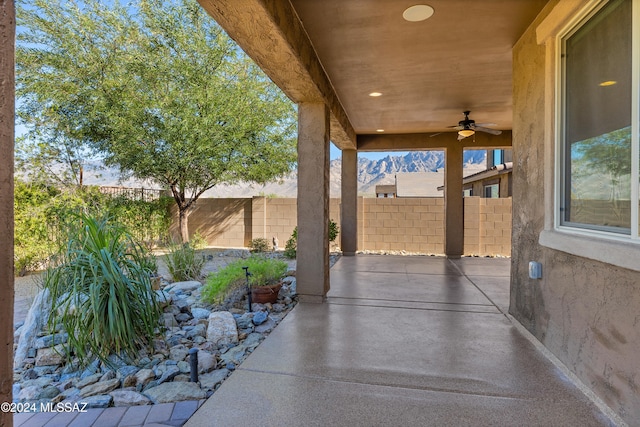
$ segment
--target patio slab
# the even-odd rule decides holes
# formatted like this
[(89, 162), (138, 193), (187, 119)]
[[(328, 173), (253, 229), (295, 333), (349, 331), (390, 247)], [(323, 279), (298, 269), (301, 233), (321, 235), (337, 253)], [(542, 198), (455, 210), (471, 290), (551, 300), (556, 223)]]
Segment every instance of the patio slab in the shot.
[(215, 425), (236, 426), (351, 425), (575, 425), (588, 426), (611, 425), (610, 421), (550, 362), (520, 332), (494, 302), (508, 290), (509, 261), (466, 258), (454, 261), (432, 257), (387, 257), (361, 256), (342, 258), (331, 271), (331, 288), (327, 304), (299, 304), (187, 423), (188, 427)]

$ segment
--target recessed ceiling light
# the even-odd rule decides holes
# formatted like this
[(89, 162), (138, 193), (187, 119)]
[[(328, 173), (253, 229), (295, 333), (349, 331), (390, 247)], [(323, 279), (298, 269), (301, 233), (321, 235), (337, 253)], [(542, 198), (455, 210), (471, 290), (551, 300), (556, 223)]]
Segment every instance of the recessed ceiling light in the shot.
[(604, 81), (599, 84), (599, 86), (604, 87), (611, 86), (617, 84), (617, 81), (610, 80), (608, 81)]
[(382, 95), (382, 93), (378, 92), (371, 92), (369, 95), (369, 96), (374, 97), (378, 97)]
[(410, 22), (417, 22), (425, 20), (429, 18), (434, 14), (434, 10), (431, 6), (425, 5), (415, 5), (406, 9), (403, 13), (403, 18)]
[(382, 133), (383, 131), (384, 133), (384, 129), (377, 129), (376, 132)]

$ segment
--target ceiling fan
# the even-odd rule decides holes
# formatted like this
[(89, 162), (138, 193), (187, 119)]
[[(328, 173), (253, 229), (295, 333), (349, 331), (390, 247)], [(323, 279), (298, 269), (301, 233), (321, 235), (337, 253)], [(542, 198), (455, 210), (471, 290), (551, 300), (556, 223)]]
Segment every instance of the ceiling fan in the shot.
[(461, 140), (470, 136), (474, 135), (476, 131), (480, 131), (491, 134), (496, 135), (500, 135), (503, 131), (488, 128), (484, 126), (494, 125), (491, 123), (486, 123), (476, 124), (475, 121), (469, 118), (470, 111), (465, 111), (463, 112), (465, 119), (460, 121), (457, 126), (449, 126), (449, 128), (453, 128), (458, 130), (458, 140)]

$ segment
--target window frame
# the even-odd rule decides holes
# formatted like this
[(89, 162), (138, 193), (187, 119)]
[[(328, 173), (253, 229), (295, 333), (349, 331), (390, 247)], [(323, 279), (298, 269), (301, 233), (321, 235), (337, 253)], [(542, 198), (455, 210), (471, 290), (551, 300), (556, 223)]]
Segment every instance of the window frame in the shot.
[(640, 122), (638, 105), (640, 98), (640, 56), (639, 45), (640, 29), (639, 6), (632, 0), (632, 73), (631, 138), (631, 221), (629, 233), (625, 232), (620, 228), (601, 226), (591, 226), (586, 224), (563, 222), (561, 208), (564, 204), (564, 191), (563, 187), (566, 174), (564, 162), (565, 157), (565, 105), (566, 97), (564, 81), (564, 67), (562, 55), (565, 49), (565, 42), (601, 10), (613, 0), (602, 0), (593, 2), (582, 10), (556, 37), (556, 44), (557, 48), (555, 54), (556, 72), (555, 95), (556, 93), (554, 142), (555, 150), (555, 171), (553, 219), (554, 228), (559, 231), (620, 241), (627, 241), (640, 244), (638, 221), (639, 211), (639, 155), (640, 139), (639, 134)]

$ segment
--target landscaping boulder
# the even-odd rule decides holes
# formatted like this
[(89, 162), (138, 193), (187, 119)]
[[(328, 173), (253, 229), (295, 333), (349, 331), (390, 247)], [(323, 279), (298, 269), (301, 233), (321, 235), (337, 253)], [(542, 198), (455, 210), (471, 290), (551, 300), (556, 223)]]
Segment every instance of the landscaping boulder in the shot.
[(238, 333), (235, 319), (230, 312), (222, 311), (224, 312), (213, 312), (209, 317), (209, 322), (207, 332), (207, 340), (213, 343), (219, 347), (225, 346), (229, 344), (238, 344)]

